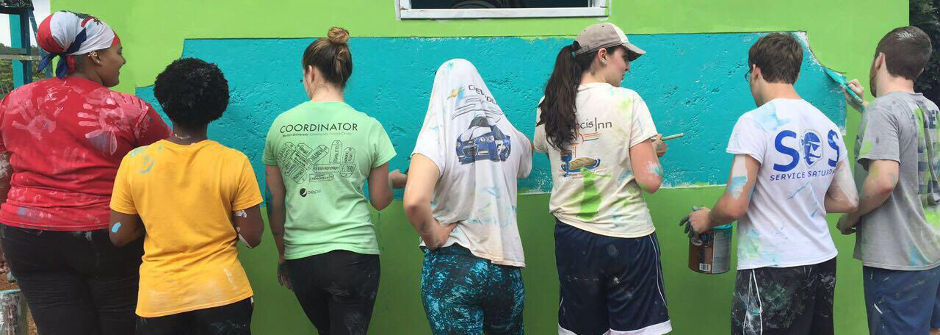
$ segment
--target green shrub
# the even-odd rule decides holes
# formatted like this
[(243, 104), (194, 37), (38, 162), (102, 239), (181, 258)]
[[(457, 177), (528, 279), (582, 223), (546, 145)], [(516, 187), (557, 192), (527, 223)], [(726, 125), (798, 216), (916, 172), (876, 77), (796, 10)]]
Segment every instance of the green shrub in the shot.
[(924, 72), (919, 78), (915, 85), (915, 90), (924, 93), (924, 95), (936, 103), (940, 104), (940, 0), (910, 0), (910, 24), (918, 27), (924, 30), (931, 38), (934, 49), (933, 55)]

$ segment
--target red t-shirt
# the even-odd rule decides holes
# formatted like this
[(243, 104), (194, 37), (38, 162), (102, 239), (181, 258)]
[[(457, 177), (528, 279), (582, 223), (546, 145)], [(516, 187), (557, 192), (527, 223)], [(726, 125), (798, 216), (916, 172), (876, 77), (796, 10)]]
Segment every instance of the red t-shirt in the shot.
[(0, 153), (9, 153), (12, 173), (7, 201), (0, 206), (0, 223), (30, 229), (64, 231), (82, 231), (104, 229), (109, 225), (109, 202), (117, 169), (126, 153), (137, 147), (149, 144), (169, 136), (170, 130), (151, 106), (135, 96), (112, 91), (100, 84), (82, 78), (68, 77), (64, 79), (51, 78), (23, 86), (8, 94), (0, 103)]

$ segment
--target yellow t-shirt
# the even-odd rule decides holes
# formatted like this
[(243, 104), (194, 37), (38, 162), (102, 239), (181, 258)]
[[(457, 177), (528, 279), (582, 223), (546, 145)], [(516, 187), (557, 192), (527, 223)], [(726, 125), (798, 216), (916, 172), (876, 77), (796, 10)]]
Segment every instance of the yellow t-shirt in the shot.
[(147, 146), (137, 148), (125, 156), (117, 172), (110, 207), (115, 211), (128, 214), (137, 214), (141, 217), (145, 230), (143, 263), (140, 268), (140, 279), (136, 314), (142, 317), (156, 317), (227, 305), (251, 297), (253, 293), (245, 273), (237, 257), (237, 236), (232, 219), (232, 212), (260, 204), (262, 200), (255, 175), (246, 156), (209, 139), (186, 146), (162, 140)]

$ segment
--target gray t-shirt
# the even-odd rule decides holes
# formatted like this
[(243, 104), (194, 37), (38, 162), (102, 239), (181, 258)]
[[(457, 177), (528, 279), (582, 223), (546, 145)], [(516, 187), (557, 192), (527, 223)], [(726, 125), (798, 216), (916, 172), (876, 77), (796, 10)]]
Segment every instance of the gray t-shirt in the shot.
[(864, 266), (895, 270), (925, 270), (940, 266), (940, 187), (937, 180), (940, 175), (940, 134), (937, 130), (938, 106), (920, 94), (893, 92), (874, 100), (863, 113), (856, 142), (856, 184), (862, 188), (870, 160), (892, 160), (900, 163), (897, 186), (883, 205), (861, 218), (858, 228), (854, 257), (863, 261)]

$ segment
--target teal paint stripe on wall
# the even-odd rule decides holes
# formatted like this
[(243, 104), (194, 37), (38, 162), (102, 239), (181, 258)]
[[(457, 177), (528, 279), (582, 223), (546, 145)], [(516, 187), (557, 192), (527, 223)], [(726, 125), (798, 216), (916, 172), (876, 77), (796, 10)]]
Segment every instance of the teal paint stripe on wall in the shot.
[[(465, 58), (475, 64), (498, 102), (513, 124), (530, 137), (534, 133), (535, 111), (558, 51), (572, 40), (561, 38), (532, 39), (514, 38), (354, 38), (350, 41), (355, 69), (347, 88), (347, 100), (352, 106), (378, 119), (391, 137), (398, 156), (390, 162), (391, 169), (404, 169), (425, 115), (435, 69), (449, 58)], [(686, 137), (669, 142), (671, 152), (663, 160), (666, 185), (721, 184), (726, 181), (731, 159), (723, 152), (737, 116), (755, 107), (744, 76), (747, 69), (747, 50), (762, 35), (757, 33), (729, 33), (721, 34), (632, 35), (632, 41), (649, 52), (633, 63), (622, 85), (636, 91), (646, 100), (658, 129), (662, 134), (685, 133)], [(274, 118), (280, 113), (306, 100), (301, 83), (301, 53), (313, 39), (220, 39), (216, 40), (186, 40), (183, 57), (198, 57), (218, 64), (228, 78), (231, 91), (230, 107), (222, 119), (210, 126), (210, 136), (221, 143), (247, 153), (259, 177), (263, 178), (261, 157), (265, 135)], [(838, 86), (830, 81), (807, 49), (797, 90), (839, 125), (845, 126), (845, 104)], [(549, 164), (545, 155), (536, 155), (532, 175), (519, 185), (522, 191), (548, 192), (551, 188)], [(136, 93), (160, 109), (152, 94), (152, 87), (138, 89)]]

